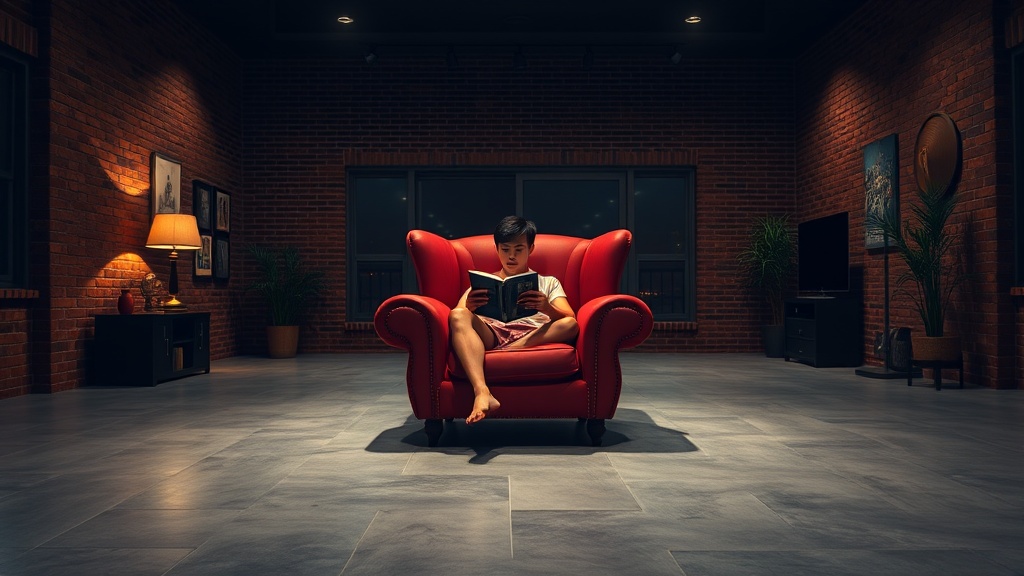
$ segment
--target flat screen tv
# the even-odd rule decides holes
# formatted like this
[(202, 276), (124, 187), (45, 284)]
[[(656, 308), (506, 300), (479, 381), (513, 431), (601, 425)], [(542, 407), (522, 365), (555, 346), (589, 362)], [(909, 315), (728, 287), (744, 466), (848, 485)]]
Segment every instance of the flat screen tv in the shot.
[(850, 291), (849, 246), (849, 216), (847, 211), (799, 223), (797, 228), (798, 252), (798, 287), (801, 293), (812, 293), (823, 295), (829, 293)]

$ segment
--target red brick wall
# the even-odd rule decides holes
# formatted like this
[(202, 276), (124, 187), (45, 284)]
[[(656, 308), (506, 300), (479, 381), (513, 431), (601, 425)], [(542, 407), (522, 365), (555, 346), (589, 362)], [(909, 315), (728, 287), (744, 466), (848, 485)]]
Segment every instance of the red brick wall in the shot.
[[(894, 132), (898, 135), (900, 192), (904, 217), (916, 188), (912, 159), (918, 128), (933, 111), (945, 111), (955, 120), (963, 137), (963, 173), (958, 192), (962, 202), (954, 221), (965, 229), (968, 269), (973, 274), (951, 323), (954, 332), (963, 335), (969, 382), (985, 386), (1014, 387), (1014, 364), (1012, 308), (1009, 292), (1012, 249), (1012, 212), (1007, 54), (1002, 44), (1002, 13), (990, 3), (973, 0), (919, 1), (893, 3), (869, 2), (838, 30), (828, 36), (797, 62), (797, 215), (802, 219), (848, 209), (852, 216), (851, 245), (852, 264), (865, 270), (865, 358), (871, 358), (871, 341), (883, 325), (883, 255), (864, 250), (863, 147)], [(896, 300), (890, 306), (891, 325), (920, 328), (920, 321), (906, 300)], [(898, 258), (890, 258), (892, 280), (903, 270)]]
[[(161, 0), (139, 4), (108, 0), (81, 2), (58, 0), (35, 7), (34, 20), (42, 23), (32, 96), (36, 104), (33, 136), (32, 211), (32, 286), (42, 294), (25, 312), (0, 310), (15, 321), (9, 334), (0, 335), (0, 341), (17, 347), (10, 369), (19, 375), (32, 365), (30, 384), (21, 379), (0, 379), (0, 395), (22, 393), (29, 384), (34, 391), (52, 392), (84, 385), (88, 379), (94, 314), (114, 312), (119, 289), (130, 287), (140, 300), (139, 279), (151, 270), (166, 282), (169, 268), (166, 252), (144, 249), (150, 218), (149, 176), (150, 152), (160, 151), (182, 162), (182, 211), (191, 212), (191, 180), (199, 178), (232, 190), (241, 190), (241, 60), (192, 23), (171, 0)], [(205, 283), (193, 287), (189, 257), (178, 262), (182, 298), (199, 309), (213, 311), (211, 350), (215, 358), (236, 354), (236, 304), (227, 287)], [(231, 234), (233, 240), (245, 237), (241, 220)], [(244, 208), (242, 194), (234, 198), (236, 211)], [(22, 17), (32, 10), (24, 2)]]
[[(345, 331), (346, 221), (345, 170), (351, 166), (394, 165), (467, 167), (512, 165), (651, 166), (696, 164), (698, 313), (696, 330), (656, 334), (648, 349), (749, 352), (760, 347), (758, 328), (766, 312), (756, 297), (735, 289), (735, 255), (751, 218), (766, 211), (791, 210), (793, 149), (792, 66), (786, 62), (704, 61), (672, 66), (666, 59), (646, 57), (598, 58), (591, 70), (582, 70), (578, 57), (566, 55), (532, 59), (525, 70), (513, 70), (508, 57), (461, 55), (458, 70), (448, 71), (443, 58), (382, 58), (371, 67), (360, 59), (310, 62), (246, 61), (244, 94), (247, 227), (264, 242), (301, 245), (314, 264), (326, 269), (335, 286), (304, 333), (301, 351), (338, 351), (379, 345), (372, 333)], [(261, 350), (260, 315), (248, 314), (245, 350)]]

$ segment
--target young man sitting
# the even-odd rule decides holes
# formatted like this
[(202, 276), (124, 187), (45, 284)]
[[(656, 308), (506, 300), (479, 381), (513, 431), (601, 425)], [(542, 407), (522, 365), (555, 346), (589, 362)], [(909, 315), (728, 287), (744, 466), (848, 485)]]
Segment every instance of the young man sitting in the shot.
[[(491, 395), (484, 376), (484, 358), (486, 350), (535, 346), (547, 343), (571, 341), (578, 334), (578, 325), (559, 280), (553, 277), (540, 275), (538, 279), (538, 290), (522, 292), (517, 301), (520, 306), (537, 311), (532, 315), (508, 322), (476, 314), (474, 310), (488, 302), (488, 290), (471, 288), (464, 293), (457, 307), (450, 312), (449, 321), (452, 346), (472, 386), (475, 397), (473, 408), (466, 420), (467, 425), (478, 422), (500, 407), (500, 402)], [(534, 249), (534, 242), (537, 231), (534, 223), (518, 216), (508, 216), (500, 221), (494, 232), (494, 240), (501, 268), (495, 275), (505, 278), (529, 271), (528, 260)]]

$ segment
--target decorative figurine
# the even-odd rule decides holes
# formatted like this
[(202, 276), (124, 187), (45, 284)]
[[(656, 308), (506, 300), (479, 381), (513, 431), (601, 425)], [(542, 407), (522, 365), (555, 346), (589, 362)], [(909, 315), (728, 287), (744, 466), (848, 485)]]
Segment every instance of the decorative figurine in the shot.
[(159, 307), (159, 298), (163, 292), (163, 283), (158, 279), (154, 273), (148, 273), (141, 283), (141, 289), (144, 299), (144, 309), (149, 311)]

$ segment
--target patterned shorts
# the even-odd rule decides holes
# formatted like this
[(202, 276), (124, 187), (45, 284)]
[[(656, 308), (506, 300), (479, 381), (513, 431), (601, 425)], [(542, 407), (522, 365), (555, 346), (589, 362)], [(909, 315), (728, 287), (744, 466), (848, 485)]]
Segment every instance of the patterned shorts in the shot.
[(506, 348), (515, 342), (527, 336), (538, 328), (535, 324), (514, 321), (507, 323), (485, 316), (478, 316), (490, 327), (496, 338), (496, 345), (494, 349), (501, 349)]

